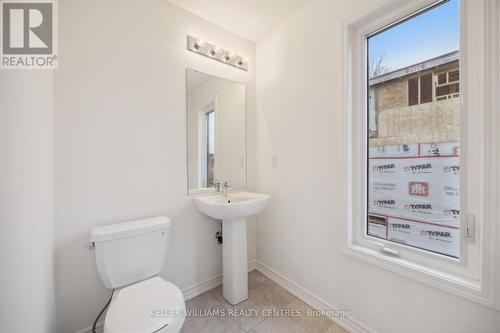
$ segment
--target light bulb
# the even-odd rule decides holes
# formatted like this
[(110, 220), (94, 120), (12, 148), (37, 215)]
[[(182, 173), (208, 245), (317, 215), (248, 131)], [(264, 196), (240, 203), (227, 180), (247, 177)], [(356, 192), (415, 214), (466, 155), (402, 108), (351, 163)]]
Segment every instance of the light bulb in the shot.
[(233, 54), (228, 52), (225, 56), (224, 59), (227, 63), (228, 62), (232, 59), (233, 55)]
[(202, 40), (196, 40), (194, 44), (193, 43), (193, 48), (197, 50), (199, 50), (203, 47), (204, 43), (204, 41)]
[(219, 47), (215, 46), (214, 48), (209, 51), (211, 52), (209, 52), (211, 56), (216, 56), (220, 49)]

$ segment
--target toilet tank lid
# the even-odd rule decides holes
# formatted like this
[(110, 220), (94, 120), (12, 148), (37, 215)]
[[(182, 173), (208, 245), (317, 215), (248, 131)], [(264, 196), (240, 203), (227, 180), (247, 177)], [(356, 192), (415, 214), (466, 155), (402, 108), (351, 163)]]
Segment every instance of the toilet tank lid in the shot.
[(165, 216), (158, 216), (149, 218), (124, 222), (94, 227), (91, 232), (91, 242), (100, 242), (125, 238), (169, 228), (170, 224), (171, 224), (170, 219)]

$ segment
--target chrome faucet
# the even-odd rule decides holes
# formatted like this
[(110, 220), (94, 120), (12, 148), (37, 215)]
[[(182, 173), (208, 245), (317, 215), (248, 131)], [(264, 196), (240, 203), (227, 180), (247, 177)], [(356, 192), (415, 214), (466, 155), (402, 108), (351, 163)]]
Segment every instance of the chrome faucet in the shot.
[(221, 187), (222, 197), (227, 197), (228, 195), (228, 193), (229, 185), (227, 181), (226, 181), (222, 184), (221, 182)]
[(221, 188), (221, 184), (222, 186), (221, 182), (216, 179), (214, 179), (211, 183), (211, 185), (213, 185), (217, 191), (218, 192), (220, 192)]
[(229, 185), (227, 181), (221, 182), (223, 181), (218, 181), (215, 179), (211, 184), (215, 187), (216, 191), (222, 194), (222, 197), (227, 197), (228, 195), (228, 193)]

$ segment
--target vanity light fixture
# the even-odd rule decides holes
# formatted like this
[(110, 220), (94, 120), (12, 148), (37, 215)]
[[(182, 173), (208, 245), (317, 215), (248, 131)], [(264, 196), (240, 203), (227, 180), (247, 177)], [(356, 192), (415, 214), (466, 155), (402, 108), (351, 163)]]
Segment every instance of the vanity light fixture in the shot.
[(209, 43), (197, 38), (187, 35), (187, 49), (193, 52), (227, 64), (245, 71), (248, 71), (248, 58), (238, 55), (237, 55), (230, 51), (221, 48), (213, 44)]

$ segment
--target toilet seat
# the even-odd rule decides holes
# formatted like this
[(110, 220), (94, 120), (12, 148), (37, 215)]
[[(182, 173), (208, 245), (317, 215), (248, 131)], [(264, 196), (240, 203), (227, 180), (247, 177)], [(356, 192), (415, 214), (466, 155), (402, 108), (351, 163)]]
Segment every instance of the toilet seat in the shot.
[(105, 320), (104, 329), (104, 333), (174, 333), (180, 331), (186, 315), (184, 298), (179, 288), (173, 284), (157, 276), (123, 288), (116, 291), (109, 308)]

